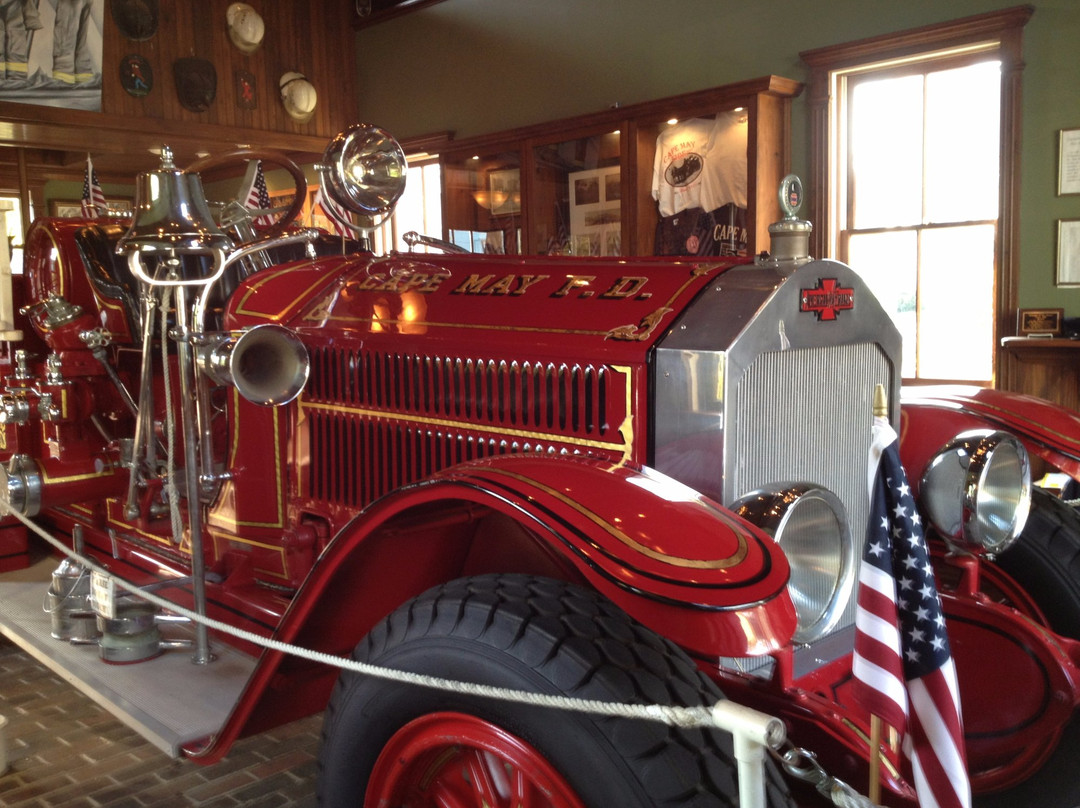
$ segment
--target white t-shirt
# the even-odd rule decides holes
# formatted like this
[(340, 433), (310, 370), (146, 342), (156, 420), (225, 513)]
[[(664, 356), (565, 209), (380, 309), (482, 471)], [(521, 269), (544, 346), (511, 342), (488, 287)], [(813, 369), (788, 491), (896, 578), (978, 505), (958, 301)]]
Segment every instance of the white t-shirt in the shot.
[(717, 115), (715, 119), (694, 118), (664, 130), (657, 138), (652, 188), (652, 196), (658, 203), (660, 215), (666, 217), (691, 207), (700, 207), (708, 211), (733, 203), (738, 207), (747, 207), (747, 133), (746, 114), (741, 112), (725, 112)]
[(717, 115), (707, 154), (702, 193), (702, 208), (711, 211), (733, 202), (737, 208), (747, 208), (747, 154), (748, 128), (746, 112), (725, 112)]
[(658, 202), (661, 216), (669, 216), (691, 207), (701, 207), (700, 198), (706, 155), (715, 124), (714, 120), (698, 118), (688, 120), (661, 132), (657, 139), (652, 188), (652, 195)]

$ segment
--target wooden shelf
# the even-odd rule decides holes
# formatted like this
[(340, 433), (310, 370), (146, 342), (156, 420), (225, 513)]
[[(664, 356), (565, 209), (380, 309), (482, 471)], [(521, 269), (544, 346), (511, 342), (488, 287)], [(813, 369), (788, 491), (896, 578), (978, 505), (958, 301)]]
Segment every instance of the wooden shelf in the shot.
[(1006, 371), (1000, 385), (1003, 389), (1035, 396), (1049, 400), (1073, 410), (1080, 411), (1080, 340), (1057, 338), (1005, 337), (1001, 342), (1006, 367)]

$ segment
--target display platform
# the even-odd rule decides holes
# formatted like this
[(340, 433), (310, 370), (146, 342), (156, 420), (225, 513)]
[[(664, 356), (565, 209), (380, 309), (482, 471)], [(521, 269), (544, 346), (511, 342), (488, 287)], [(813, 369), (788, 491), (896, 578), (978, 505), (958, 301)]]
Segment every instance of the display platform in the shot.
[[(166, 648), (154, 659), (126, 664), (108, 664), (101, 659), (98, 646), (77, 644), (51, 637), (52, 618), (46, 610), (46, 599), (56, 559), (45, 558), (27, 569), (0, 575), (0, 632), (63, 679), (67, 681), (167, 754), (178, 758), (183, 747), (219, 732), (255, 666), (255, 659), (219, 642), (211, 645), (215, 660), (206, 665), (194, 664), (192, 648)], [(191, 626), (170, 624), (161, 628), (161, 634), (171, 640), (195, 639)]]

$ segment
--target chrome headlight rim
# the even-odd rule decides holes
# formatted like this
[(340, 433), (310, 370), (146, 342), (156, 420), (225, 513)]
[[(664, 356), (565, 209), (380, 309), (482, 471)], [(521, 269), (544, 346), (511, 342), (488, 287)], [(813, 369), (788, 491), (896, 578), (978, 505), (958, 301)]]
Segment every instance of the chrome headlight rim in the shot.
[[(846, 509), (837, 495), (815, 483), (783, 481), (757, 490), (740, 498), (732, 506), (733, 511), (771, 536), (783, 550), (791, 568), (788, 590), (796, 607), (799, 622), (792, 640), (799, 644), (809, 644), (827, 636), (840, 624), (854, 593), (857, 569), (857, 548), (849, 526)], [(813, 578), (818, 577), (818, 588), (823, 581), (821, 560), (814, 558), (814, 548), (800, 547), (795, 538), (808, 509), (815, 506), (819, 518), (825, 515), (831, 516), (833, 534), (829, 537), (834, 547), (831, 557), (836, 569), (827, 597), (813, 597)]]
[(356, 124), (337, 135), (328, 145), (320, 163), (316, 165), (324, 190), (331, 198), (348, 211), (367, 217), (389, 216), (404, 191), (407, 177), (407, 161), (401, 146), (391, 134), (379, 127), (368, 124)]
[(1024, 445), (1012, 434), (1000, 430), (980, 429), (962, 432), (946, 443), (927, 464), (920, 481), (920, 499), (935, 530), (950, 544), (993, 556), (1003, 552), (1020, 537), (1030, 509), (1031, 483), (1030, 461)]

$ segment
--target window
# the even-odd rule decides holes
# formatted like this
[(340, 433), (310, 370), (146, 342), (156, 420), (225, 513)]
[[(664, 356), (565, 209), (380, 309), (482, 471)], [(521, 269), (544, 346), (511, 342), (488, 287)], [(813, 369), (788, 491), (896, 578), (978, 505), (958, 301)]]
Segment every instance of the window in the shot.
[(1016, 243), (1015, 154), (1018, 135), (1020, 32), (1031, 10), (1020, 8), (801, 54), (811, 68), (811, 158), (810, 197), (816, 228), (812, 254), (837, 257), (861, 273), (894, 319), (904, 338), (904, 381), (959, 381), (991, 384), (996, 376), (996, 350), (1008, 314), (1016, 309)]
[[(442, 216), (440, 167), (436, 157), (420, 160), (410, 157), (405, 190), (395, 208), (394, 214), (374, 230), (372, 235), (373, 249), (378, 254), (384, 254), (392, 249), (405, 252), (410, 249), (403, 239), (405, 232), (414, 231), (424, 235), (442, 238)], [(429, 248), (419, 244), (413, 251), (428, 252)]]
[(21, 274), (23, 270), (23, 238), (24, 228), (22, 227), (20, 199), (16, 196), (0, 196), (0, 215), (2, 219), (0, 223), (0, 232), (6, 239), (10, 269), (13, 274)]
[[(905, 378), (959, 380), (988, 383), (993, 375), (993, 332), (994, 244), (997, 230), (1000, 109), (1000, 62), (993, 58), (967, 65), (950, 58), (909, 66), (846, 75), (840, 108), (846, 123), (839, 140), (842, 171), (837, 257), (861, 273), (901, 330), (905, 350), (902, 373)], [(956, 301), (964, 301), (963, 327), (958, 321)]]

